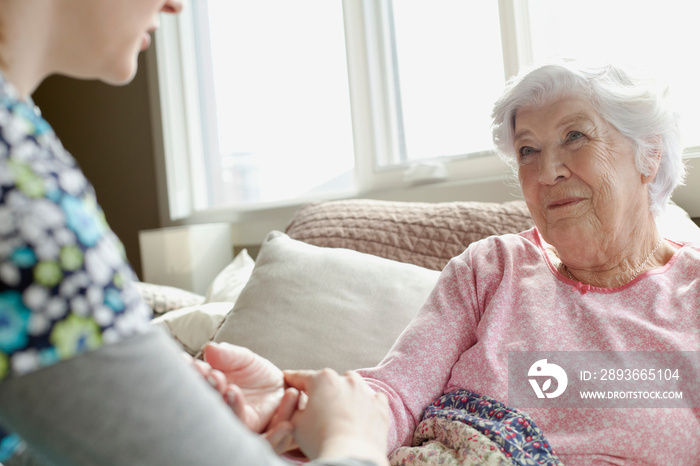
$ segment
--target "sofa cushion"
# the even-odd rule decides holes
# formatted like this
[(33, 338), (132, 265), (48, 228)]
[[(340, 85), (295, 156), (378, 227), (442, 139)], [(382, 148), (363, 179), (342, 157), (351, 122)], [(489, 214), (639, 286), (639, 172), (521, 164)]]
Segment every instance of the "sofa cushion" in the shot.
[(434, 286), (439, 272), (346, 249), (322, 248), (294, 240), (280, 232), (271, 232), (262, 244), (251, 278), (213, 339), (216, 343), (223, 341), (247, 347), (267, 358), (283, 369), (315, 369), (330, 367), (340, 372), (375, 365), (381, 361), (399, 335), (420, 308)]
[(182, 347), (188, 354), (195, 356), (199, 354), (204, 344), (210, 340), (233, 307), (233, 302), (210, 302), (174, 310), (157, 317), (151, 321), (152, 325), (160, 327), (167, 331)]
[(429, 203), (385, 201), (361, 199), (324, 202), (309, 204), (298, 211), (286, 229), (286, 233), (292, 238), (319, 246), (347, 248), (436, 270), (442, 270), (449, 260), (463, 252), (471, 243), (492, 235), (521, 232), (535, 225), (523, 200), (503, 203), (463, 202)]
[(164, 314), (173, 310), (200, 304), (205, 301), (205, 296), (200, 295), (180, 288), (144, 282), (134, 282), (144, 302), (152, 308), (155, 315)]

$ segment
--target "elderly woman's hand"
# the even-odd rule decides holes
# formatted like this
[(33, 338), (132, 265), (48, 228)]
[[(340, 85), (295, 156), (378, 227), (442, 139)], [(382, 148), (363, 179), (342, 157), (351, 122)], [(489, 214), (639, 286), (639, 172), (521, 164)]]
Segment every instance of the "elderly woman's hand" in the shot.
[(383, 394), (373, 392), (358, 373), (350, 372), (342, 376), (329, 369), (319, 371), (285, 371), (285, 380), (289, 386), (308, 394), (308, 400), (305, 407), (297, 411), (291, 418), (294, 436), (301, 450), (311, 458), (349, 457), (371, 460), (381, 465), (388, 464), (386, 456), (389, 421), (388, 401)]
[(284, 393), (284, 381), (282, 371), (269, 361), (246, 348), (225, 343), (209, 343), (203, 350), (204, 359), (210, 368), (205, 365), (199, 364), (199, 370), (221, 394), (234, 412), (248, 428), (260, 434), (264, 429), (272, 427), (273, 416), (280, 406)]
[[(268, 361), (244, 348), (227, 344), (223, 345), (209, 344), (204, 351), (219, 369), (214, 369), (209, 363), (194, 358), (186, 353), (182, 354), (185, 358), (214, 389), (221, 394), (224, 401), (247, 427), (258, 434), (263, 431), (263, 436), (277, 454), (288, 453), (298, 448), (292, 434), (292, 427), (289, 421), (296, 410), (305, 405), (306, 396), (293, 388), (286, 388), (277, 408), (270, 414), (270, 410), (278, 396), (278, 378), (281, 374), (275, 366), (269, 367)], [(265, 387), (259, 386), (260, 391), (251, 395), (253, 388), (250, 383), (264, 384), (266, 376), (272, 384), (270, 392), (264, 395)], [(261, 370), (258, 378), (249, 378), (247, 383), (241, 376), (245, 371)], [(229, 382), (235, 379), (238, 384), (249, 383), (245, 387)]]

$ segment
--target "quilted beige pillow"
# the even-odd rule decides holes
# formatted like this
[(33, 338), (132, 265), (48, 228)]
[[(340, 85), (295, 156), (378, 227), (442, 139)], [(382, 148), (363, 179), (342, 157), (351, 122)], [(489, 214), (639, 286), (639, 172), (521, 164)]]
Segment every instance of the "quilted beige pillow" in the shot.
[(362, 199), (351, 199), (310, 204), (298, 210), (285, 232), (292, 238), (319, 246), (347, 248), (436, 270), (442, 270), (450, 259), (460, 254), (473, 242), (489, 236), (522, 232), (535, 225), (523, 200), (503, 203), (475, 202), (455, 202), (433, 203), (386, 201)]
[(213, 340), (217, 342), (224, 341), (248, 347), (284, 369), (315, 369), (330, 367), (340, 372), (377, 365), (399, 335), (420, 308), (434, 286), (439, 272), (346, 249), (322, 248), (294, 240), (280, 232), (271, 232), (265, 240), (256, 259), (256, 264), (250, 279)]

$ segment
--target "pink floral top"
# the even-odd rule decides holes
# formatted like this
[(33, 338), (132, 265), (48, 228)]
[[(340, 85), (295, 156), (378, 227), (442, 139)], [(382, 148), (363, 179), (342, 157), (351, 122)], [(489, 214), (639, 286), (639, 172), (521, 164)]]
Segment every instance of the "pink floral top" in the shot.
[[(385, 393), (390, 399), (393, 426), (389, 441), (391, 449), (410, 444), (413, 432), (426, 407), (441, 395), (460, 388), (508, 403), (508, 351), (700, 351), (700, 248), (687, 244), (675, 244), (678, 250), (664, 267), (644, 273), (625, 286), (613, 289), (586, 288), (560, 274), (548, 258), (538, 231), (533, 229), (517, 235), (494, 236), (475, 243), (448, 264), (428, 300), (383, 361), (375, 368), (360, 371), (374, 389)], [(527, 410), (549, 440), (564, 464), (697, 464), (700, 457), (700, 425), (698, 409), (682, 408), (589, 409), (579, 408), (555, 409), (533, 408)]]

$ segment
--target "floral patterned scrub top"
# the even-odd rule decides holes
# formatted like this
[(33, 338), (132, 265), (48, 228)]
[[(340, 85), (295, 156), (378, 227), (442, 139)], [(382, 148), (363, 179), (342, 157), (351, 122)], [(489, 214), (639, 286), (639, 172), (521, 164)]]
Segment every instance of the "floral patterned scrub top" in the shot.
[[(19, 100), (15, 90), (0, 73), (0, 380), (24, 374), (110, 343), (116, 342), (146, 329), (151, 311), (142, 301), (134, 283), (135, 275), (126, 260), (123, 247), (106, 223), (104, 215), (97, 203), (94, 191), (73, 159), (62, 146), (51, 128), (29, 99)], [(8, 458), (22, 443), (19, 437), (3, 430), (0, 418), (0, 462)]]

